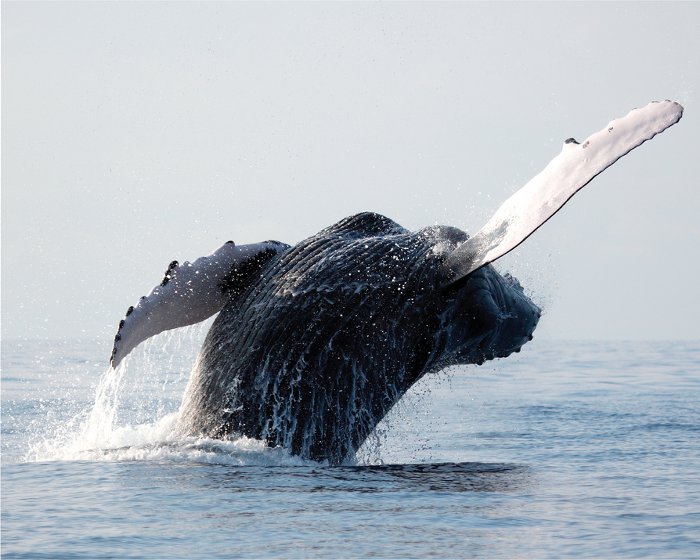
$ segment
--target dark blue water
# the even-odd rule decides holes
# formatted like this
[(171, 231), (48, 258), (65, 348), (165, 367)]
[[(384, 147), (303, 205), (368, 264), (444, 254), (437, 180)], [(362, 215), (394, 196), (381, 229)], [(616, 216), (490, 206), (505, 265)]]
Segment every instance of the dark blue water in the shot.
[(533, 341), (517, 356), (478, 367), (464, 367), (426, 379), (399, 405), (360, 454), (356, 465), (332, 468), (300, 460), (253, 440), (221, 441), (178, 437), (171, 429), (202, 330), (158, 339), (131, 358), (119, 375), (105, 373), (109, 350), (102, 341), (2, 342), (2, 558), (345, 557), (642, 557), (700, 558), (700, 342), (616, 342), (596, 343)]

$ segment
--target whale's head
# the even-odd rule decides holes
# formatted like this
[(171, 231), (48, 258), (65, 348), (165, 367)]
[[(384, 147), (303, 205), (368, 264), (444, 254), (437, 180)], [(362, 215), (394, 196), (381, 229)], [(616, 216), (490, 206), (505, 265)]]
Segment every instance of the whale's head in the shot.
[(429, 329), (434, 329), (433, 336), (434, 343), (431, 358), (427, 365), (428, 370), (438, 370), (450, 365), (467, 364), (481, 364), (491, 359), (505, 357), (520, 350), (523, 345), (532, 339), (542, 311), (525, 293), (517, 279), (509, 274), (501, 274), (490, 264), (480, 266), (454, 281), (453, 271), (449, 264), (451, 255), (471, 239), (463, 230), (447, 226), (431, 226), (416, 234), (430, 245), (433, 258), (427, 258), (423, 265), (434, 273), (425, 275), (433, 284), (430, 298), (433, 302), (422, 305), (425, 314), (432, 315), (421, 322)]
[(502, 275), (490, 265), (480, 268), (449, 288), (446, 295), (448, 302), (441, 320), (442, 326), (441, 335), (445, 337), (443, 354), (447, 363), (475, 363), (480, 364), (491, 359), (506, 357), (514, 352), (519, 352), (522, 346), (530, 340), (541, 315), (541, 310), (525, 293), (518, 280), (509, 274)]
[[(441, 301), (437, 308), (439, 327), (435, 335), (435, 348), (436, 364), (438, 368), (450, 365), (477, 363), (481, 364), (491, 359), (505, 357), (520, 350), (522, 346), (530, 340), (541, 315), (541, 310), (525, 293), (517, 279), (509, 274), (500, 274), (491, 264), (480, 267), (454, 281), (450, 281), (451, 270), (443, 265), (438, 275), (438, 289)], [(449, 255), (469, 240), (467, 234), (456, 228), (440, 226), (433, 228), (432, 235), (441, 240), (434, 244), (441, 262), (449, 262)], [(448, 280), (439, 280), (444, 273)]]

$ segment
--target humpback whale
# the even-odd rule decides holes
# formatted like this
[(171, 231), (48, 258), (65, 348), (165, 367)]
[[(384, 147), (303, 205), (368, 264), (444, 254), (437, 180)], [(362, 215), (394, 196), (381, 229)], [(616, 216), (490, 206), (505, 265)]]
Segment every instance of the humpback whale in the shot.
[(580, 143), (570, 138), (544, 170), (503, 203), (490, 220), (472, 236), (452, 226), (434, 226), (411, 232), (383, 215), (367, 212), (351, 216), (292, 246), (276, 241), (239, 246), (229, 241), (210, 255), (189, 263), (171, 262), (161, 283), (126, 312), (116, 335), (110, 363), (115, 368), (136, 345), (159, 332), (199, 322), (217, 313), (195, 364), (180, 410), (179, 427), (187, 434), (222, 438), (243, 435), (262, 440), (306, 458), (338, 465), (352, 457), (378, 423), (410, 387), (424, 375), (458, 364), (478, 364), (516, 352), (531, 339), (541, 313), (514, 277), (498, 273), (490, 264), (520, 244), (564, 205), (579, 190), (619, 158), (680, 120), (684, 108), (674, 102), (663, 100), (632, 111)]

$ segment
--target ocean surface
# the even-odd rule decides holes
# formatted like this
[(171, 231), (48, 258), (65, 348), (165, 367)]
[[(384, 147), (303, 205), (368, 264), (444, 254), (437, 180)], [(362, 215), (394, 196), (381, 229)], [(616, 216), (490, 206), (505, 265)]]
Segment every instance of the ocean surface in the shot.
[(534, 339), (520, 354), (480, 366), (461, 367), (426, 378), (395, 408), (350, 466), (334, 467), (303, 461), (253, 440), (225, 441), (177, 437), (171, 430), (203, 331), (194, 327), (182, 333), (161, 335), (138, 350), (116, 371), (105, 368), (111, 345), (104, 341), (2, 341), (2, 558), (219, 558), (242, 557), (404, 558), (433, 557), (498, 558), (696, 558), (700, 557), (700, 342), (565, 342)]

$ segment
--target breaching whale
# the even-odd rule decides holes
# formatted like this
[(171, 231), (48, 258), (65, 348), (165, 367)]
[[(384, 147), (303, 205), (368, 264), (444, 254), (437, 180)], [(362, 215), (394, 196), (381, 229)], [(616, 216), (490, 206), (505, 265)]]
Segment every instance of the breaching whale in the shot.
[(220, 438), (244, 435), (284, 448), (301, 457), (338, 464), (350, 458), (409, 387), (426, 374), (454, 365), (476, 363), (507, 356), (531, 339), (541, 313), (514, 277), (499, 274), (490, 264), (517, 246), (553, 215), (584, 185), (626, 153), (680, 120), (684, 108), (673, 101), (652, 103), (616, 120), (581, 143), (570, 138), (544, 170), (503, 203), (486, 225), (471, 237), (455, 227), (431, 226), (412, 233), (381, 214), (363, 213), (345, 219), (293, 246), (275, 241), (239, 246), (229, 241), (212, 254), (190, 263), (171, 262), (160, 285), (127, 311), (116, 336), (110, 364), (115, 368), (136, 345), (159, 332), (199, 322), (219, 312), (207, 335), (194, 368), (180, 410), (179, 427), (186, 433)]

